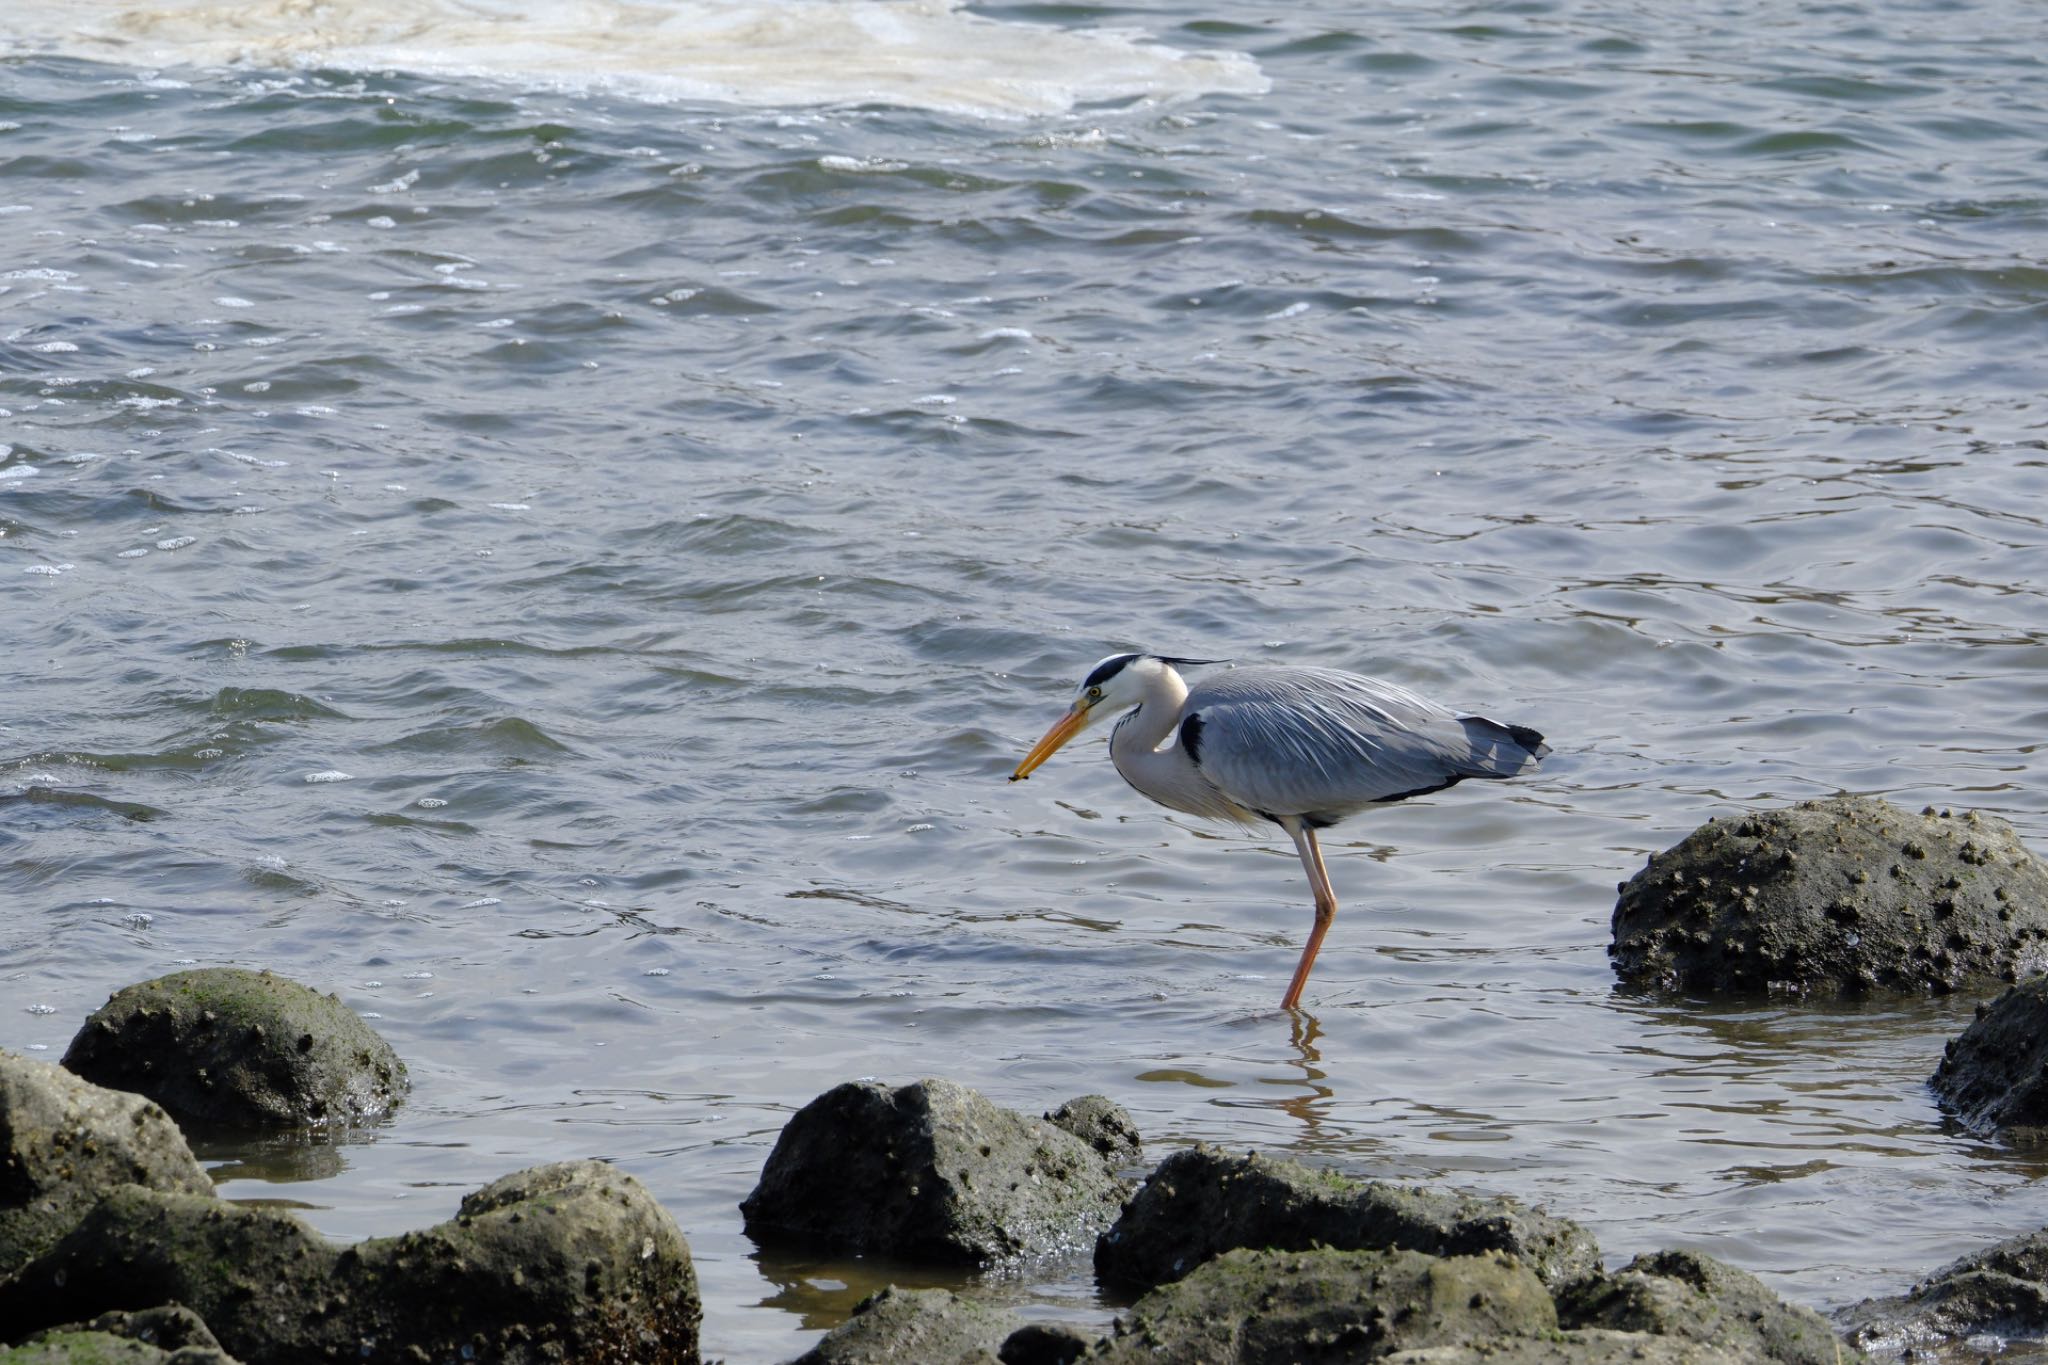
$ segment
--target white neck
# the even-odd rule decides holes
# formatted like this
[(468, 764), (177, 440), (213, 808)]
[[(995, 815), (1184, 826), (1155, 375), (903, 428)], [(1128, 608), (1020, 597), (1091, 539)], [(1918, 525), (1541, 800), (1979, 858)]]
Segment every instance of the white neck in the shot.
[(1241, 818), (1228, 801), (1202, 776), (1196, 764), (1178, 743), (1164, 747), (1181, 721), (1189, 688), (1174, 669), (1165, 666), (1148, 676), (1138, 707), (1117, 721), (1109, 745), (1114, 765), (1127, 782), (1154, 801), (1180, 811), (1212, 818)]

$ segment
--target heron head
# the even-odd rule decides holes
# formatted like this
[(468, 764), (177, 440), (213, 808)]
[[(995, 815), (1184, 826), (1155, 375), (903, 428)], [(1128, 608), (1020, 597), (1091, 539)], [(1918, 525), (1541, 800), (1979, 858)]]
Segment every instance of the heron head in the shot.
[(1056, 750), (1100, 718), (1121, 714), (1157, 695), (1160, 683), (1173, 673), (1173, 665), (1213, 661), (1176, 659), (1141, 653), (1127, 653), (1108, 656), (1093, 667), (1078, 686), (1067, 713), (1047, 731), (1010, 776), (1012, 781), (1026, 778)]

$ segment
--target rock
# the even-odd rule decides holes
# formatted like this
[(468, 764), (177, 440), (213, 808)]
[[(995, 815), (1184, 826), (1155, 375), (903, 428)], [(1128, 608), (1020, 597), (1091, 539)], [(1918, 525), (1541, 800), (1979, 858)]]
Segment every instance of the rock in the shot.
[(90, 1017), (62, 1059), (65, 1067), (97, 1084), (147, 1095), (181, 1122), (256, 1127), (359, 1124), (385, 1116), (397, 1103), (406, 1086), (405, 1067), (385, 1041), (337, 999), (272, 974), (233, 968), (202, 968), (144, 982), (118, 991)]
[(1619, 889), (1610, 952), (1617, 973), (1628, 984), (1683, 991), (1857, 993), (1879, 990), (1950, 992), (1974, 980), (2017, 980), (2048, 965), (2048, 872), (2019, 842), (2007, 822), (1975, 812), (1909, 814), (1878, 799), (1843, 796), (1772, 811), (1716, 818), (1659, 855)]
[(1020, 1326), (1014, 1314), (963, 1298), (945, 1289), (908, 1290), (890, 1286), (858, 1303), (851, 1317), (821, 1340), (794, 1365), (887, 1365), (914, 1361), (921, 1365), (999, 1365), (1001, 1344)]
[(1445, 1255), (1501, 1251), (1521, 1259), (1549, 1285), (1561, 1285), (1599, 1270), (1599, 1251), (1590, 1233), (1569, 1221), (1524, 1208), (1513, 1200), (1358, 1181), (1338, 1173), (1254, 1154), (1236, 1157), (1202, 1145), (1169, 1156), (1147, 1179), (1114, 1226), (1098, 1240), (1094, 1261), (1101, 1281), (1134, 1292), (1175, 1280), (1218, 1253), (1240, 1247), (1298, 1250), (1320, 1245), (1343, 1250), (1403, 1249)]
[(1088, 1095), (1068, 1101), (1044, 1116), (1047, 1121), (1085, 1141), (1105, 1158), (1120, 1167), (1136, 1163), (1143, 1152), (1141, 1135), (1125, 1110), (1104, 1096)]
[(284, 1365), (320, 1359), (360, 1359), (365, 1341), (385, 1360), (485, 1359), (517, 1365), (560, 1360), (695, 1365), (701, 1312), (687, 1246), (669, 1216), (633, 1178), (595, 1161), (547, 1165), (507, 1177), (463, 1199), (456, 1218), (422, 1231), (337, 1248), (286, 1212), (128, 1185), (109, 1194), (56, 1246), (0, 1285), (0, 1320), (25, 1331), (138, 1304), (182, 1304), (195, 1311), (229, 1352), (249, 1365)]
[(240, 1365), (224, 1352), (198, 1316), (186, 1308), (172, 1306), (129, 1312), (106, 1313), (89, 1323), (57, 1328), (39, 1334), (12, 1351), (0, 1349), (0, 1365), (96, 1365), (100, 1362), (131, 1362), (135, 1365)]
[(746, 1231), (760, 1241), (798, 1244), (814, 1252), (878, 1253), (927, 1264), (979, 1265), (1081, 1245), (1118, 1211), (1127, 1188), (1096, 1146), (1051, 1123), (999, 1108), (976, 1092), (943, 1079), (927, 1079), (894, 1090), (874, 1081), (840, 1085), (806, 1105), (785, 1125), (754, 1190), (741, 1205)]
[(1861, 1358), (1841, 1345), (1827, 1321), (1813, 1310), (1785, 1303), (1754, 1277), (1698, 1252), (1674, 1250), (1639, 1257), (1621, 1270), (1580, 1281), (1559, 1293), (1557, 1311), (1564, 1327), (1646, 1333), (1717, 1348), (1744, 1360), (1789, 1365), (1841, 1365)]
[(42, 1335), (13, 1349), (0, 1347), (0, 1365), (239, 1365), (232, 1358), (218, 1351), (189, 1348), (169, 1352), (150, 1344), (109, 1333), (93, 1331), (62, 1331)]
[(1182, 1278), (1149, 1292), (1118, 1320), (1115, 1335), (1088, 1361), (1200, 1365), (1292, 1365), (1300, 1360), (1366, 1361), (1400, 1350), (1557, 1332), (1558, 1325), (1550, 1294), (1526, 1265), (1502, 1255), (1437, 1257), (1411, 1251), (1227, 1251)]
[(2048, 1140), (2048, 1039), (2048, 977), (2036, 977), (2009, 989), (1991, 1003), (1979, 1006), (1974, 1021), (1946, 1046), (1945, 1055), (1930, 1080), (1935, 1092), (1965, 1126), (1976, 1132), (2020, 1144), (2038, 1144)]
[(1381, 1358), (1383, 1365), (1753, 1365), (1750, 1357), (1708, 1344), (1646, 1334), (1589, 1329), (1561, 1332), (1552, 1337), (1498, 1338), (1485, 1342), (1399, 1351)]
[(0, 1279), (52, 1247), (80, 1221), (105, 1190), (125, 1184), (196, 1195), (212, 1195), (213, 1186), (174, 1123), (158, 1105), (140, 1096), (96, 1086), (58, 1067), (0, 1051)]
[(1002, 1365), (1073, 1365), (1097, 1344), (1097, 1338), (1071, 1324), (1046, 1322), (1025, 1324), (1009, 1336), (998, 1351)]
[[(2048, 1229), (2015, 1237), (1959, 1259), (1902, 1295), (1862, 1301), (1838, 1314), (1851, 1342), (1863, 1350), (1914, 1354), (1944, 1345), (1959, 1348), (1970, 1339), (1986, 1335), (2030, 1339), (2048, 1338)], [(1984, 1352), (1972, 1348), (1964, 1358), (1977, 1359)]]

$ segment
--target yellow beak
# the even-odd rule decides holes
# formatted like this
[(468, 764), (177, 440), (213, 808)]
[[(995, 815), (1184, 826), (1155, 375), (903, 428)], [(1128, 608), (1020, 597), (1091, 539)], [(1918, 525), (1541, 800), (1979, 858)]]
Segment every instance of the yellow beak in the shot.
[(1077, 701), (1062, 718), (1052, 726), (1022, 760), (1011, 776), (1011, 782), (1024, 779), (1085, 726), (1088, 716), (1088, 708)]

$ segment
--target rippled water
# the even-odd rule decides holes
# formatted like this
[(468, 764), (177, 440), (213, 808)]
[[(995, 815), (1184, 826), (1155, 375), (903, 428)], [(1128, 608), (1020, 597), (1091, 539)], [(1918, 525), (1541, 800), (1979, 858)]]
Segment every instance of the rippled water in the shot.
[[(11, 10), (0, 95), (0, 1044), (52, 1059), (109, 989), (192, 962), (264, 965), (341, 993), (409, 1059), (418, 1087), (399, 1119), (361, 1143), (214, 1149), (230, 1197), (283, 1196), (333, 1236), (381, 1235), (446, 1216), (462, 1192), (528, 1163), (594, 1154), (645, 1180), (685, 1227), (705, 1281), (707, 1352), (741, 1362), (790, 1356), (888, 1269), (759, 1256), (736, 1215), (787, 1112), (841, 1079), (945, 1074), (1031, 1111), (1095, 1090), (1130, 1107), (1157, 1155), (1196, 1138), (1523, 1195), (1590, 1223), (1610, 1253), (1699, 1246), (1822, 1308), (1897, 1288), (1964, 1249), (2046, 1222), (2035, 1165), (1946, 1126), (1923, 1082), (1974, 1000), (1724, 1004), (1617, 994), (1604, 954), (1615, 883), (1707, 815), (1846, 789), (1999, 812), (2047, 851), (2040, 739), (2048, 718), (2048, 79), (2048, 21), (2034, 5), (1548, 3), (1360, 9), (1158, 0), (1115, 8), (995, 4), (959, 19), (1043, 30), (1129, 29), (1258, 81), (1164, 99), (1103, 92), (1073, 63), (1074, 113), (1015, 117), (900, 108), (852, 88), (748, 107), (495, 75), (339, 65), (107, 65)], [(1376, 811), (1325, 838), (1342, 912), (1297, 1021), (1274, 1012), (1310, 914), (1288, 844), (1180, 819), (1128, 792), (1093, 742), (1062, 753), (1027, 785), (1002, 780), (1089, 663), (1122, 647), (1354, 667), (1547, 732), (1557, 751), (1538, 776)], [(1079, 1263), (1002, 1285), (1032, 1312), (1102, 1323), (1111, 1313)]]

